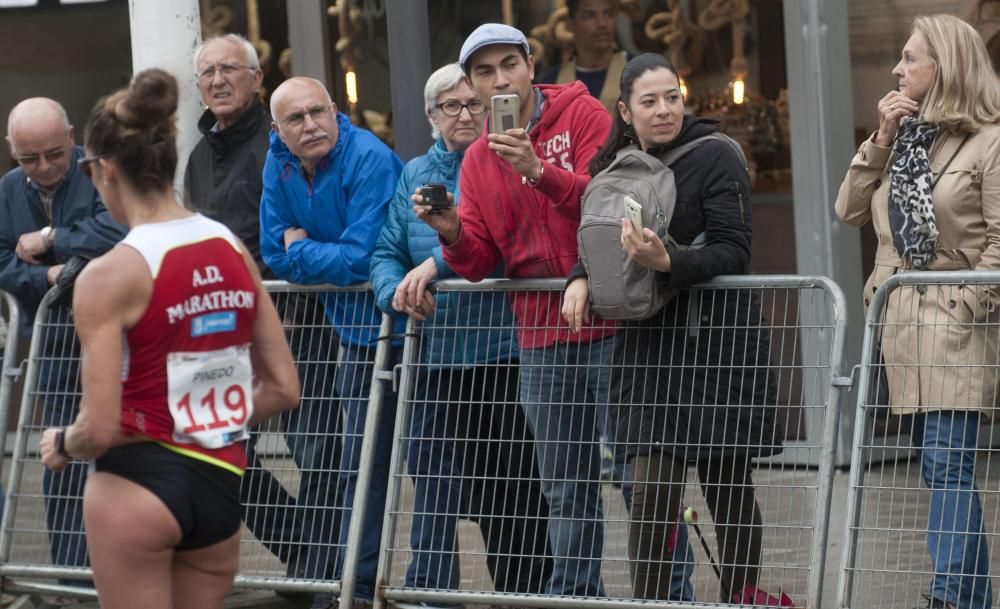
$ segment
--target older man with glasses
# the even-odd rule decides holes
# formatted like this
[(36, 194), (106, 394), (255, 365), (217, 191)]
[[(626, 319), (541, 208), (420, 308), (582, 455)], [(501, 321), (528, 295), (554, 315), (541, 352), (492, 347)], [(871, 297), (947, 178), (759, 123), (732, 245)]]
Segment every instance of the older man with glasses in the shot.
[[(340, 417), (334, 396), (333, 375), (327, 372), (328, 363), (336, 360), (338, 340), (325, 318), (324, 304), (314, 295), (293, 292), (276, 296), (276, 305), (286, 324), (290, 346), (297, 361), (302, 393), (299, 408), (280, 416), (285, 441), (300, 473), (296, 496), (291, 495), (257, 457), (256, 442), (259, 437), (255, 431), (247, 445), (250, 466), (244, 474), (240, 491), (244, 522), (257, 539), (284, 563), (289, 577), (323, 580), (333, 576), (336, 543), (339, 537), (339, 519), (337, 515), (337, 467), (340, 456)], [(194, 66), (201, 98), (206, 108), (197, 126), (203, 135), (190, 156), (185, 175), (185, 205), (228, 226), (246, 244), (266, 279), (276, 278), (260, 256), (259, 210), (263, 186), (261, 176), (269, 145), (270, 117), (260, 98), (262, 75), (256, 50), (248, 40), (233, 33), (208, 39), (194, 51)], [(315, 601), (323, 606), (330, 600), (319, 595)]]
[[(30, 334), (33, 317), (45, 293), (54, 285), (65, 264), (74, 257), (93, 258), (105, 253), (124, 236), (125, 228), (112, 221), (91, 181), (76, 164), (85, 155), (82, 147), (75, 145), (74, 131), (61, 104), (46, 98), (29, 98), (17, 104), (9, 114), (6, 137), (11, 154), (19, 166), (0, 178), (0, 288), (16, 297), (22, 309), (22, 335)], [(70, 332), (57, 327), (69, 323), (69, 302), (62, 301), (50, 311), (49, 328), (44, 338), (38, 389), (41, 398), (43, 427), (69, 425), (76, 416), (79, 387), (78, 350)], [(81, 498), (86, 469), (80, 462), (57, 474), (47, 470), (43, 474), (43, 490), (52, 564), (63, 567), (85, 567), (88, 562), (83, 527)]]
[[(353, 126), (347, 116), (338, 112), (323, 84), (315, 79), (297, 77), (283, 82), (271, 97), (272, 128), (271, 145), (264, 168), (260, 219), (261, 251), (265, 262), (278, 277), (299, 284), (330, 284), (344, 286), (368, 282), (371, 258), (402, 168), (400, 159), (370, 132)], [(343, 516), (340, 528), (340, 546), (345, 549), (354, 498), (375, 353), (381, 316), (371, 292), (333, 293), (326, 300), (327, 316), (342, 344), (334, 382), (345, 420), (338, 497)], [(387, 390), (381, 404), (376, 452), (365, 513), (352, 516), (364, 519), (359, 551), (354, 607), (369, 607), (373, 600), (395, 414), (395, 393)], [(398, 316), (394, 334), (403, 334), (405, 317)], [(343, 564), (341, 560), (334, 577), (343, 578)]]

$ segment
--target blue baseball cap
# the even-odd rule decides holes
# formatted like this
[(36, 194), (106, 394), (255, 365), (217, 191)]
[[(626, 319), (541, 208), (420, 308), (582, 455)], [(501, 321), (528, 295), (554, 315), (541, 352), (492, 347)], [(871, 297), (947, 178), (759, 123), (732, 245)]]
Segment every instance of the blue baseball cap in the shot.
[(467, 71), (466, 63), (475, 52), (483, 47), (498, 44), (508, 44), (522, 47), (526, 55), (530, 55), (531, 51), (526, 37), (520, 30), (504, 24), (494, 23), (488, 23), (480, 26), (470, 34), (463, 44), (460, 52), (459, 63), (463, 71)]

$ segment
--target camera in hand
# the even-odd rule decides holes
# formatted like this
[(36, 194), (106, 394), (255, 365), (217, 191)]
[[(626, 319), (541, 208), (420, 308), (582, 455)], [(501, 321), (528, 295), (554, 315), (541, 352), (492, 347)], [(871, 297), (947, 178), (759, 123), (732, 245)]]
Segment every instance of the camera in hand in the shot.
[(445, 184), (427, 184), (421, 187), (421, 195), (425, 204), (430, 205), (432, 209), (428, 213), (433, 215), (440, 214), (442, 210), (450, 208), (447, 196), (447, 190)]

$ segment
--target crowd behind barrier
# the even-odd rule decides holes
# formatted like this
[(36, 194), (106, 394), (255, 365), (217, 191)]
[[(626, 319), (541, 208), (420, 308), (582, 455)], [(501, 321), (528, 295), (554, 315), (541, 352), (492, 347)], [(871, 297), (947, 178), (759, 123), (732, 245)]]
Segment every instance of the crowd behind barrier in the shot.
[[(409, 424), (415, 410), (435, 401), (414, 394), (415, 381), (434, 367), (423, 356), (422, 342), (437, 333), (484, 330), (476, 324), (439, 331), (411, 320), (404, 337), (392, 336), (388, 319), (379, 330), (374, 366), (356, 373), (373, 375), (371, 402), (379, 402), (382, 391), (400, 390), (392, 447), (373, 446), (375, 431), (369, 416), (364, 432), (338, 428), (334, 444), (362, 443), (357, 469), (340, 471), (336, 459), (320, 457), (308, 464), (297, 464), (288, 448), (309, 431), (283, 420), (259, 431), (255, 447), (260, 465), (294, 498), (306, 473), (343, 477), (359, 476), (358, 491), (366, 490), (375, 450), (391, 451), (389, 490), (379, 563), (380, 602), (477, 603), (520, 606), (619, 607), (634, 603), (628, 570), (636, 565), (627, 552), (629, 481), (621, 488), (598, 479), (605, 531), (602, 574), (607, 597), (557, 597), (495, 585), (501, 569), (545, 557), (535, 549), (495, 552), (488, 546), (490, 517), (519, 502), (519, 491), (532, 475), (500, 477), (488, 470), (464, 469), (461, 463), (478, 461), (468, 452), (476, 433), (475, 420), (446, 409), (445, 418), (458, 420), (450, 476), (460, 493), (436, 506), (414, 506), (412, 488), (420, 476), (407, 475), (408, 446), (424, 440)], [(675, 322), (694, 340), (739, 332), (742, 326), (718, 327), (709, 323), (711, 311), (728, 306), (743, 293), (757, 294), (770, 336), (770, 351), (756, 366), (774, 379), (782, 440), (778, 454), (757, 460), (752, 479), (760, 509), (761, 563), (753, 566), (741, 555), (724, 559), (717, 548), (717, 531), (691, 464), (682, 502), (701, 518), (687, 526), (690, 564), (675, 560), (661, 564), (664, 578), (676, 570), (691, 574), (691, 595), (681, 601), (660, 598), (654, 605), (703, 606), (720, 602), (716, 568), (759, 567), (758, 590), (803, 607), (821, 607), (828, 548), (840, 540), (829, 539), (833, 488), (833, 456), (844, 392), (846, 311), (841, 290), (826, 278), (783, 276), (720, 277), (681, 296), (697, 300), (699, 313)], [(919, 483), (919, 464), (911, 461), (906, 418), (886, 415), (885, 392), (876, 391), (880, 376), (878, 338), (890, 330), (884, 320), (885, 308), (906, 306), (901, 290), (956, 303), (951, 317), (918, 320), (923, 333), (960, 333), (970, 325), (984, 330), (959, 353), (943, 349), (929, 361), (885, 372), (905, 386), (919, 382), (922, 367), (964, 369), (966, 381), (951, 387), (928, 387), (950, 400), (949, 391), (967, 389), (978, 373), (995, 385), (1000, 313), (967, 311), (962, 294), (1000, 290), (1000, 273), (899, 274), (875, 294), (866, 324), (847, 507), (847, 523), (837, 589), (837, 607), (912, 607), (932, 570), (923, 551), (928, 491)], [(78, 389), (57, 396), (48, 391), (42, 370), (62, 369), (78, 357), (70, 316), (50, 315), (51, 292), (36, 316), (27, 368), (0, 536), (0, 574), (40, 591), (69, 590), (92, 575), (86, 566), (55, 566), (52, 538), (76, 551), (84, 535), (71, 515), (76, 496), (56, 495), (47, 509), (43, 502), (36, 438), (43, 424), (41, 402), (47, 398), (72, 411), (79, 397)], [(256, 536), (244, 529), (238, 587), (351, 594), (338, 580), (302, 577), (277, 557), (299, 556), (343, 560), (347, 578), (356, 566), (355, 541), (365, 523), (349, 516), (363, 513), (367, 495), (360, 491), (349, 505), (331, 500), (323, 513), (286, 503), (277, 505), (266, 488), (244, 488), (248, 513), (265, 519), (273, 533)], [(451, 589), (405, 586), (403, 574), (412, 556), (408, 537), (416, 517), (443, 516), (460, 518), (456, 545), (430, 553), (430, 564), (456, 570)], [(371, 296), (362, 285), (352, 288), (306, 287), (271, 281), (267, 287), (281, 312), (302, 295), (361, 301)], [(490, 292), (562, 290), (562, 281), (440, 281), (435, 289), (462, 295)], [(5, 294), (7, 335), (0, 399), (0, 420), (11, 410), (10, 384), (16, 377), (17, 306)], [(988, 459), (980, 458), (977, 476), (983, 500), (984, 546), (991, 546), (1000, 515), (995, 498), (1000, 489)], [(296, 362), (320, 376), (352, 368), (335, 345), (326, 345), (326, 360)], [(323, 334), (313, 318), (284, 315), (289, 339), (308, 341)], [(330, 400), (325, 378), (303, 383), (302, 402)], [(288, 529), (303, 524), (327, 542), (294, 543)], [(543, 449), (523, 438), (511, 437), (505, 455)], [(489, 404), (472, 400), (455, 407), (470, 411), (510, 406), (512, 399)], [(57, 336), (65, 348), (43, 359), (39, 345)], [(395, 368), (387, 355), (394, 341), (403, 343), (403, 363)], [(347, 537), (332, 530), (346, 513)], [(268, 514), (286, 516), (284, 523), (268, 519)], [(540, 513), (526, 522), (544, 523)], [(990, 563), (985, 550), (975, 558)], [(504, 527), (510, 520), (493, 518)]]

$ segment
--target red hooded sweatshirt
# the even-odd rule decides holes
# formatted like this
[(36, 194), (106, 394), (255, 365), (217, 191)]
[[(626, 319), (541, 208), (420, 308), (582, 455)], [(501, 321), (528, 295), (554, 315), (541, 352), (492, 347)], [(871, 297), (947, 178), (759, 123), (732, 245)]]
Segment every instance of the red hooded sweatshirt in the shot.
[[(543, 173), (537, 185), (522, 184), (522, 178), (512, 166), (489, 149), (485, 134), (469, 147), (462, 162), (460, 178), (461, 201), (458, 207), (461, 229), (459, 240), (443, 249), (444, 259), (453, 270), (469, 281), (477, 282), (491, 274), (502, 259), (508, 278), (565, 278), (578, 260), (576, 233), (580, 222), (581, 197), (590, 179), (588, 165), (592, 157), (605, 142), (610, 128), (610, 116), (601, 103), (590, 95), (584, 84), (578, 81), (567, 85), (539, 85), (535, 90), (545, 96), (540, 118), (529, 134), (535, 151), (544, 164)], [(599, 323), (596, 328), (572, 333), (560, 313), (561, 292), (516, 292), (510, 299), (518, 324), (519, 346), (523, 349), (546, 347), (558, 342), (586, 342), (613, 334), (615, 327), (609, 323)]]

